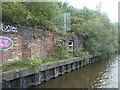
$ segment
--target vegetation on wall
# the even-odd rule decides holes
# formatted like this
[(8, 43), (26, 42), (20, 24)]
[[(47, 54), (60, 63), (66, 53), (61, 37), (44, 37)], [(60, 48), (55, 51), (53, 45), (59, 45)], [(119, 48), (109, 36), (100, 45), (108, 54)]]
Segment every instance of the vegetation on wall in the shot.
[(20, 25), (25, 26), (29, 26), (34, 28), (38, 28), (39, 27), (45, 29), (52, 30), (56, 30), (56, 27), (59, 22), (60, 18), (61, 20), (60, 16), (61, 12), (59, 7), (58, 4), (54, 2), (55, 3), (49, 2), (39, 2), (41, 3), (35, 2), (21, 2), (23, 3), (19, 2), (4, 2), (2, 5), (2, 18), (3, 23), (7, 23)]
[(69, 52), (68, 47), (64, 41), (62, 40), (58, 42), (60, 43), (57, 45), (57, 57), (61, 59), (64, 58), (62, 59), (66, 58), (67, 60), (68, 54), (68, 50)]
[[(63, 27), (64, 26), (63, 19), (63, 13), (66, 12), (70, 12), (71, 16), (71, 31), (67, 32), (66, 34), (68, 33), (72, 35), (79, 35), (83, 36), (85, 42), (84, 43), (84, 47), (83, 47), (86, 52), (84, 53), (95, 54), (99, 55), (117, 51), (118, 47), (118, 32), (117, 23), (111, 23), (107, 15), (99, 10), (89, 10), (89, 9), (85, 7), (82, 9), (78, 9), (73, 7), (68, 4), (70, 3), (54, 2), (39, 2), (41, 3), (35, 2), (3, 2), (2, 7), (2, 19), (3, 23), (17, 24), (18, 25), (25, 26), (29, 26), (35, 28), (42, 28), (46, 30), (50, 30), (54, 32), (64, 32)], [(64, 54), (66, 50), (65, 48), (64, 50), (64, 45), (60, 46), (62, 47), (58, 47), (58, 57), (60, 57), (60, 55), (63, 57), (62, 55), (66, 55)], [(79, 50), (76, 50), (76, 52), (75, 56), (80, 56), (77, 54), (80, 54)]]
[(90, 56), (88, 50), (87, 52), (84, 48), (80, 48), (76, 50), (74, 54), (75, 57), (81, 57), (87, 60), (88, 60), (89, 56)]
[(23, 68), (34, 67), (42, 64), (43, 62), (43, 60), (39, 58), (39, 59), (28, 60), (22, 61), (24, 60), (21, 60), (14, 62), (9, 63), (0, 65), (1, 68), (3, 72), (6, 71), (19, 69)]
[(84, 50), (89, 52), (89, 54), (104, 55), (107, 53), (111, 53), (112, 52), (117, 51), (118, 47), (118, 32), (117, 23), (111, 23), (109, 18), (108, 18), (107, 14), (104, 13), (99, 10), (101, 9), (97, 10), (89, 10), (89, 9), (85, 7), (82, 9), (77, 9), (69, 6), (69, 4), (65, 3), (67, 4), (63, 4), (63, 5), (64, 12), (70, 12), (71, 14), (71, 31), (68, 33), (74, 33), (74, 34), (79, 36), (79, 35), (83, 36), (84, 40), (84, 47), (82, 48), (86, 49)]

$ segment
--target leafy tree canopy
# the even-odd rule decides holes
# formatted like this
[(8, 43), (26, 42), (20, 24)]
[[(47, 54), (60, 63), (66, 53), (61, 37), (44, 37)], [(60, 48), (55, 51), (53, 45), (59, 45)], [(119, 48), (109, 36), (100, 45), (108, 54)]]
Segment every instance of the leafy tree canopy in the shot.
[(54, 2), (39, 2), (41, 3), (35, 2), (4, 2), (2, 5), (2, 19), (3, 23), (18, 24), (16, 25), (29, 26), (34, 28), (38, 28), (43, 27), (48, 30), (56, 31), (57, 32), (62, 31), (64, 32), (63, 28), (64, 24), (63, 19), (64, 21), (63, 14), (65, 12), (70, 12), (71, 16), (70, 21), (71, 19), (71, 25), (70, 23), (71, 31), (69, 31), (69, 33), (73, 33), (75, 35), (82, 35), (84, 39), (84, 48), (92, 54), (103, 54), (117, 50), (118, 45), (117, 40), (118, 42), (118, 36), (117, 38), (118, 32), (117, 23), (111, 23), (109, 19), (106, 14), (101, 12), (99, 7), (96, 8), (99, 10), (89, 10), (89, 9), (85, 7), (82, 9), (78, 9), (73, 7), (68, 4), (70, 3)]

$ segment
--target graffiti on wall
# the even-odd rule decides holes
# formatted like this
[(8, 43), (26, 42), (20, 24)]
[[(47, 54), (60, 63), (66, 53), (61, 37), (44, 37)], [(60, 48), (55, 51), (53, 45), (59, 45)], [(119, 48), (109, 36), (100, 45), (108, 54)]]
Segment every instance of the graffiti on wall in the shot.
[(1, 25), (2, 27), (2, 31), (7, 32), (18, 32), (17, 28), (13, 26), (9, 25), (5, 25), (3, 24)]
[(13, 45), (14, 44), (13, 41), (9, 38), (8, 37), (0, 36), (0, 50), (6, 50), (10, 49)]

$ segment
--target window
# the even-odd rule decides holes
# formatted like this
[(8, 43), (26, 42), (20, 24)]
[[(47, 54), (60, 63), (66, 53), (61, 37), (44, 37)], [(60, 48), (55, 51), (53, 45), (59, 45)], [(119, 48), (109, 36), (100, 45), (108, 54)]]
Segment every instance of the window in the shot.
[(69, 52), (72, 53), (73, 53), (73, 41), (71, 39), (69, 42)]

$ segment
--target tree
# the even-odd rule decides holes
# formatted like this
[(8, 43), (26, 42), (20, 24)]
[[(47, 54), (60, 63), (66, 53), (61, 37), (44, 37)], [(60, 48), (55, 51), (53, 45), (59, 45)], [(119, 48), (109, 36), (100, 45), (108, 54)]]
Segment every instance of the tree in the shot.
[(118, 36), (119, 31), (117, 31), (117, 24), (112, 24), (109, 19), (105, 13), (100, 12), (101, 7), (102, 7), (101, 3), (95, 8), (97, 8), (96, 12), (95, 10), (91, 10), (85, 7), (82, 9), (78, 9), (73, 7), (66, 2), (64, 3), (60, 2), (56, 3), (50, 2), (39, 2), (41, 3), (33, 2), (10, 2), (12, 3), (4, 2), (2, 7), (2, 13), (3, 11), (2, 18), (4, 23), (17, 24), (17, 25), (28, 26), (35, 28), (41, 28), (46, 30), (50, 30), (56, 32), (62, 31), (60, 33), (64, 32), (63, 31), (63, 26), (64, 24), (63, 19), (63, 15), (61, 15), (65, 12), (69, 12), (71, 15), (71, 31), (70, 31), (65, 34), (70, 33), (71, 33), (78, 36), (83, 36), (85, 42), (84, 43), (84, 49), (92, 54), (103, 54), (117, 50), (118, 46), (117, 40), (118, 40), (117, 34)]
[(29, 26), (35, 28), (39, 27), (43, 27), (50, 30), (56, 30), (57, 26), (58, 25), (60, 20), (61, 20), (62, 14), (60, 17), (61, 11), (61, 9), (59, 7), (57, 1), (56, 3), (50, 2), (39, 2), (41, 3), (33, 2), (21, 2), (23, 3), (17, 2), (4, 2), (2, 8), (3, 6), (2, 10), (3, 14), (2, 13), (3, 20), (2, 20), (5, 24), (6, 22), (8, 23), (20, 25), (25, 26)]

